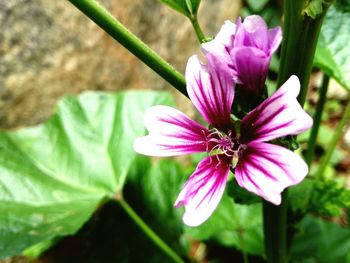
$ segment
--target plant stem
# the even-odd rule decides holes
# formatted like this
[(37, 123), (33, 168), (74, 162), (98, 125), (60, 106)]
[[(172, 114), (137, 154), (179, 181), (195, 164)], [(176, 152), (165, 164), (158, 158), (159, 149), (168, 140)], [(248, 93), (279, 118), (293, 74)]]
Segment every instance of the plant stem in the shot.
[(267, 201), (263, 200), (263, 212), (264, 226), (265, 246), (265, 250), (268, 263), (287, 263), (286, 233), (286, 225), (287, 203), (287, 188), (282, 194), (282, 202), (280, 206), (276, 206)]
[(349, 100), (344, 113), (340, 121), (337, 126), (334, 134), (331, 140), (324, 156), (321, 160), (321, 162), (316, 174), (317, 177), (323, 177), (323, 175), (327, 165), (329, 162), (336, 147), (337, 143), (342, 135), (345, 125), (349, 123), (348, 122), (350, 117), (350, 100)]
[[(322, 12), (317, 17), (312, 18), (303, 12), (306, 4), (308, 0), (284, 0), (284, 15), (283, 38), (281, 54), (281, 59), (277, 85), (279, 87), (292, 75), (297, 75), (300, 81), (301, 85), (300, 93), (298, 99), (299, 103), (303, 106), (305, 102), (312, 65), (319, 33), (327, 8), (324, 8)], [(265, 242), (265, 250), (267, 258), (267, 262), (272, 263), (287, 263), (287, 237), (286, 233), (287, 207), (287, 191), (285, 190), (282, 195), (282, 202), (280, 206), (276, 206), (264, 201), (263, 210)]]
[(169, 247), (156, 233), (152, 230), (130, 206), (126, 201), (126, 200), (119, 196), (116, 200), (130, 217), (138, 226), (165, 254), (175, 262), (178, 263), (184, 263), (184, 262), (180, 256), (176, 254), (176, 252)]
[(200, 26), (196, 15), (193, 16), (189, 18), (190, 20), (197, 37), (198, 41), (201, 43), (205, 42), (206, 40), (206, 38)]
[(324, 107), (326, 100), (326, 96), (329, 84), (330, 79), (328, 75), (324, 74), (322, 84), (319, 93), (319, 98), (317, 103), (316, 110), (313, 120), (314, 121), (308, 142), (308, 147), (305, 156), (305, 161), (309, 166), (312, 162), (314, 154), (316, 142), (317, 137), (321, 121), (321, 119)]
[(96, 0), (68, 0), (82, 12), (92, 20), (100, 27), (143, 62), (174, 87), (183, 94), (188, 97), (187, 93), (185, 80), (182, 74), (177, 71), (169, 64), (141, 40), (133, 34), (115, 18), (102, 6)]
[(305, 0), (284, 0), (284, 6), (285, 14), (283, 32), (283, 38), (281, 54), (281, 60), (278, 79), (278, 83), (277, 87), (279, 87), (292, 75), (297, 75), (301, 83), (300, 93), (298, 97), (299, 102), (303, 106), (305, 101), (308, 88), (308, 85), (313, 63), (314, 56), (318, 38), (323, 19), (327, 9), (325, 7), (322, 14), (317, 17), (318, 18), (313, 19), (305, 14), (303, 14), (303, 9), (305, 4)]

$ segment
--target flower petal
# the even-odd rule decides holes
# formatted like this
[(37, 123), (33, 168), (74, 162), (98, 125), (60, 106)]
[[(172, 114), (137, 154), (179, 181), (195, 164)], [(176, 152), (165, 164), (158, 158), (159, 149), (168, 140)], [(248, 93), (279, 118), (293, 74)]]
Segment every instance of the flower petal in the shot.
[(235, 176), (237, 181), (240, 186), (258, 195), (274, 204), (279, 205), (281, 202), (281, 192), (287, 187), (298, 183), (308, 174), (308, 168), (305, 162), (297, 155), (291, 151), (283, 147), (267, 143), (261, 143), (255, 142), (249, 144), (243, 154), (240, 158), (235, 169)]
[(237, 30), (234, 41), (234, 46), (237, 47), (244, 46), (255, 47), (265, 52), (266, 53), (268, 51), (269, 47), (268, 28), (266, 22), (260, 16), (256, 15), (253, 15), (246, 17), (242, 24), (240, 16), (236, 21)]
[(154, 106), (148, 109), (145, 114), (144, 121), (146, 127), (149, 132), (149, 135), (138, 138), (134, 141), (134, 150), (139, 153), (151, 156), (174, 156), (198, 152), (203, 152), (207, 150), (207, 136), (209, 132), (208, 129), (194, 121), (181, 112), (171, 107), (158, 105), (159, 106)]
[(267, 53), (271, 54), (275, 52), (278, 48), (279, 47), (282, 40), (282, 31), (280, 26), (273, 28), (268, 31), (269, 47), (269, 52)]
[(214, 39), (208, 42), (202, 44), (202, 50), (206, 57), (208, 64), (214, 65), (222, 71), (228, 72), (231, 76), (235, 75), (235, 66), (230, 54), (234, 47), (233, 43), (236, 30), (236, 25), (230, 21), (228, 19), (221, 28), (219, 32)]
[(250, 112), (242, 119), (241, 128), (241, 137), (240, 139), (241, 143), (247, 143), (253, 141), (267, 141), (288, 135), (295, 135), (304, 132), (312, 126), (313, 120), (301, 107), (296, 98), (299, 93), (300, 85), (298, 78), (295, 76), (291, 76), (280, 89), (279, 89), (269, 98), (264, 101), (256, 108)]
[(220, 69), (215, 67), (215, 65), (207, 66), (202, 64), (197, 56), (193, 56), (188, 60), (186, 71), (187, 90), (191, 100), (198, 110), (207, 121), (210, 124), (222, 129), (230, 125), (230, 120), (231, 108), (234, 96), (233, 81), (229, 74), (220, 71)]
[(185, 206), (185, 213), (183, 217), (184, 223), (189, 226), (198, 226), (208, 219), (216, 208), (223, 195), (226, 184), (226, 182), (230, 167), (230, 159), (222, 155), (218, 155), (214, 156), (210, 156), (203, 159), (198, 165), (195, 171), (188, 180), (181, 191), (174, 205), (176, 207)]
[(236, 67), (237, 75), (239, 79), (233, 79), (238, 83), (242, 84), (247, 90), (256, 94), (259, 95), (261, 94), (264, 87), (265, 80), (269, 69), (270, 59), (264, 52), (259, 49), (252, 47), (242, 47), (240, 48), (236, 48), (234, 54), (236, 62)]

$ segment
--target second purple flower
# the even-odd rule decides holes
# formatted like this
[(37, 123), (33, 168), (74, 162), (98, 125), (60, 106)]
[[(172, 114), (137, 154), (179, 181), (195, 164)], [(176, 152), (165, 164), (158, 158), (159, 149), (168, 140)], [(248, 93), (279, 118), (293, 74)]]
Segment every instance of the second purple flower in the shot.
[(263, 18), (254, 14), (245, 18), (243, 22), (239, 16), (235, 24), (230, 21), (226, 21), (217, 35), (215, 39), (202, 45), (209, 64), (214, 64), (220, 67), (221, 71), (229, 71), (236, 84), (242, 85), (245, 90), (256, 95), (260, 95), (263, 91), (264, 85), (272, 55), (278, 48), (282, 39), (282, 32), (280, 26), (269, 30)]

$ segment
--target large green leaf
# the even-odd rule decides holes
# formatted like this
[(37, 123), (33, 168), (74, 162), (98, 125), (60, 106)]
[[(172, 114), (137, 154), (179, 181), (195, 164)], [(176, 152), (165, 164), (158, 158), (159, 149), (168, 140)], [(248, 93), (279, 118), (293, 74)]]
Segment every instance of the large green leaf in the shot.
[(350, 40), (350, 0), (338, 0), (327, 12), (320, 34), (315, 57), (314, 64), (326, 72), (330, 76), (337, 80), (341, 85), (350, 90), (350, 50), (349, 46)]
[(117, 94), (95, 93), (86, 93), (78, 97), (69, 97), (62, 100), (59, 104), (57, 113), (45, 124), (12, 132), (0, 132), (0, 258), (19, 253), (25, 248), (41, 241), (57, 236), (67, 235), (76, 232), (90, 216), (103, 199), (111, 197), (122, 189), (127, 173), (135, 158), (136, 154), (132, 148), (133, 140), (138, 136), (144, 133), (143, 116), (145, 110), (153, 104), (168, 104), (172, 101), (170, 96), (164, 93), (142, 92), (126, 92)]
[(295, 237), (292, 243), (291, 254), (291, 262), (306, 263), (324, 263), (347, 262), (346, 259), (349, 254), (350, 248), (350, 230), (333, 223), (324, 221), (307, 215), (299, 225), (300, 231)]
[(198, 10), (201, 0), (160, 0), (160, 1), (177, 11), (188, 17), (190, 17), (197, 14)]
[(215, 240), (220, 244), (224, 246), (232, 246), (254, 255), (263, 255), (264, 253), (263, 235), (262, 228), (261, 204), (247, 205), (243, 205), (235, 204), (232, 199), (225, 193), (217, 209), (209, 219), (199, 227), (194, 228), (186, 227), (186, 233), (195, 238), (201, 240)]

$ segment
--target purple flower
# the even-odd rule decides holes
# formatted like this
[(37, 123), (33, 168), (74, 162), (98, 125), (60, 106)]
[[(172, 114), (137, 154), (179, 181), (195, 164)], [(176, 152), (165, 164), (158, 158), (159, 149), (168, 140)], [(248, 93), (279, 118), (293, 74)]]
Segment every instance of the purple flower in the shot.
[(134, 149), (139, 153), (152, 156), (173, 156), (201, 152), (207, 152), (208, 156), (201, 161), (182, 189), (175, 203), (175, 207), (185, 206), (184, 222), (190, 226), (196, 226), (204, 222), (215, 210), (223, 194), (230, 168), (235, 168), (235, 178), (240, 186), (277, 205), (281, 202), (281, 193), (285, 187), (299, 183), (308, 174), (308, 168), (304, 161), (297, 155), (285, 148), (266, 142), (283, 136), (298, 134), (308, 129), (312, 124), (312, 119), (304, 111), (296, 100), (300, 86), (298, 78), (293, 76), (269, 98), (249, 113), (243, 118), (239, 127), (232, 122), (230, 114), (234, 96), (233, 82), (230, 75), (217, 68), (202, 64), (197, 56), (192, 56), (188, 62), (186, 70), (187, 90), (190, 98), (197, 109), (208, 123), (210, 128), (202, 126), (174, 108), (158, 105), (147, 110), (144, 121), (149, 134), (135, 140)]
[(240, 16), (235, 24), (230, 21), (226, 21), (217, 35), (214, 40), (203, 44), (202, 46), (207, 58), (208, 62), (212, 64), (220, 65), (222, 70), (229, 71), (233, 78), (236, 84), (241, 84), (248, 91), (260, 95), (264, 87), (265, 80), (267, 75), (272, 54), (276, 51), (279, 46), (282, 39), (282, 34), (280, 26), (269, 30), (264, 20), (259, 16), (253, 15), (246, 18), (242, 24)]

